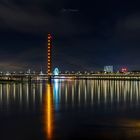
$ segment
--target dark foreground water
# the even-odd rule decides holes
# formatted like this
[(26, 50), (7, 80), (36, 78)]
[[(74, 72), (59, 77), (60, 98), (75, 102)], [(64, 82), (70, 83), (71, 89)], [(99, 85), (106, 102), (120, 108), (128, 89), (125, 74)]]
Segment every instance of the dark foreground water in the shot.
[(126, 81), (92, 80), (79, 80), (75, 81), (69, 80), (62, 81), (58, 80), (54, 80), (51, 85), (44, 82), (32, 83), (33, 84), (24, 83), (0, 83), (0, 140), (67, 140), (82, 139), (86, 140), (89, 139), (94, 140), (96, 139), (109, 140), (132, 139), (130, 140), (140, 139), (140, 81)]

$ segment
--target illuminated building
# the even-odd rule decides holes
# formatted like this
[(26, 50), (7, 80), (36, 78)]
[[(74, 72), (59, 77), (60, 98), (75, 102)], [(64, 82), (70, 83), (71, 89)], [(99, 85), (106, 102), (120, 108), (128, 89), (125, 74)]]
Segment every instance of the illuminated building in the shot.
[(121, 70), (122, 73), (127, 73), (128, 71), (129, 70), (125, 67), (121, 68)]
[(58, 68), (55, 68), (53, 72), (54, 75), (59, 75), (59, 73), (60, 73)]
[(48, 34), (48, 38), (47, 51), (47, 57), (48, 55), (47, 64), (47, 72), (50, 77), (52, 73), (51, 74), (52, 70), (52, 58), (51, 60), (52, 54), (52, 39), (51, 34)]
[(104, 66), (104, 72), (111, 73), (113, 73), (113, 66)]

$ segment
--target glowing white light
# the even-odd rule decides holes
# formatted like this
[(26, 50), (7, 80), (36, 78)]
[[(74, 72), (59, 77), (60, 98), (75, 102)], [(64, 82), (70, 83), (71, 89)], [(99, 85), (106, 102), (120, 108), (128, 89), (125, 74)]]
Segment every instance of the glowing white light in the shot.
[(57, 68), (55, 68), (53, 72), (55, 76), (56, 75), (59, 75), (59, 69)]
[(58, 105), (59, 101), (59, 80), (58, 79), (54, 79), (54, 93), (55, 107), (57, 111), (59, 109), (59, 105), (58, 107), (59, 103)]

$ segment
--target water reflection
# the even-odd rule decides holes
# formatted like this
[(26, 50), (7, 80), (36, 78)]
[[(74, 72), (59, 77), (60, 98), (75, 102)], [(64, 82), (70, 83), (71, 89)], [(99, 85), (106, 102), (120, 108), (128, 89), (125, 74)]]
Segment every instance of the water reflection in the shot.
[(58, 110), (59, 108), (59, 92), (60, 84), (58, 79), (55, 79), (54, 82), (54, 95), (55, 109)]
[(46, 87), (46, 92), (44, 96), (44, 104), (43, 108), (44, 112), (43, 117), (44, 117), (43, 122), (44, 120), (44, 129), (46, 137), (46, 139), (47, 139), (51, 140), (53, 137), (53, 129), (54, 125), (53, 127), (54, 123), (53, 125), (54, 116), (54, 112), (53, 97), (53, 89), (52, 85), (48, 83)]
[(13, 113), (13, 110), (22, 112), (26, 111), (25, 112), (33, 110), (35, 111), (35, 109), (38, 110), (40, 105), (41, 108), (42, 104), (42, 95), (44, 91), (43, 90), (43, 84), (41, 83), (36, 83), (32, 84), (26, 83), (0, 83), (0, 110), (1, 112), (2, 110), (3, 114), (7, 112), (9, 115), (9, 113)]
[(59, 109), (58, 106), (59, 104), (63, 103), (65, 107), (66, 106), (71, 105), (72, 107), (75, 106), (82, 106), (84, 105), (85, 107), (91, 105), (91, 106), (95, 105), (99, 105), (97, 106), (100, 107), (104, 106), (105, 108), (108, 107), (112, 108), (113, 107), (117, 107), (121, 106), (126, 107), (126, 105), (130, 106), (131, 107), (140, 103), (140, 82), (138, 81), (120, 81), (100, 80), (96, 80), (90, 81), (92, 80), (87, 81), (83, 80), (75, 81), (65, 81), (65, 86), (62, 81), (57, 80), (57, 82), (54, 82), (54, 99), (57, 111)]
[[(91, 80), (87, 81), (83, 80), (75, 81), (63, 81), (56, 79), (53, 83), (52, 94), (54, 94), (53, 97), (55, 110), (57, 111), (64, 107), (72, 107), (76, 106), (80, 107), (85, 106), (83, 107), (88, 107), (89, 105), (96, 108), (97, 106), (100, 107), (116, 108), (119, 108), (119, 106), (126, 108), (131, 107), (137, 107), (140, 103), (140, 82), (138, 81), (120, 81), (98, 80)], [(34, 110), (42, 106), (42, 98), (44, 98), (43, 94), (45, 89), (45, 85), (42, 83), (35, 83), (31, 84), (25, 83), (10, 83), (2, 84), (1, 82), (0, 87), (0, 101), (1, 109), (3, 104), (7, 110), (11, 108), (16, 104), (17, 108), (19, 108), (19, 110), (27, 110), (25, 111), (32, 109)]]
[[(42, 129), (45, 135), (45, 140), (49, 139), (51, 140), (55, 138), (61, 139), (66, 139), (70, 136), (73, 136), (68, 139), (74, 139), (75, 135), (87, 138), (87, 137), (94, 138), (96, 136), (103, 138), (106, 137), (107, 139), (111, 139), (115, 136), (121, 137), (123, 132), (125, 138), (137, 136), (140, 137), (140, 123), (139, 119), (140, 97), (140, 81), (124, 81), (102, 80), (67, 80), (63, 81), (56, 79), (51, 84), (47, 84), (42, 82), (32, 83), (0, 83), (0, 111), (1, 123), (4, 119), (2, 118), (10, 118), (7, 125), (9, 124), (11, 129), (13, 125), (17, 130), (19, 128), (19, 124), (23, 123), (22, 130), (26, 132), (24, 123), (31, 124), (26, 128), (31, 128), (30, 132), (34, 135), (37, 131), (42, 137)], [(13, 123), (8, 123), (12, 120), (11, 118), (15, 118)], [(7, 127), (4, 133), (6, 137), (7, 131)], [(5, 113), (8, 117), (2, 117)], [(17, 119), (19, 115), (24, 116)], [(1, 126), (1, 130), (3, 130), (4, 126)], [(9, 133), (13, 130), (9, 129)], [(42, 127), (42, 120), (43, 122), (43, 130)], [(14, 121), (17, 120), (16, 124)], [(15, 117), (10, 117), (13, 115)], [(15, 127), (15, 123), (17, 127)]]

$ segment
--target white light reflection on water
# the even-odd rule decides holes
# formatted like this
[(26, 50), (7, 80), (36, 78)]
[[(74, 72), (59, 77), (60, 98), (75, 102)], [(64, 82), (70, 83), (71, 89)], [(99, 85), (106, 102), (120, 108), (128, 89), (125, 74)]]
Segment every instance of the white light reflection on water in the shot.
[[(57, 80), (52, 82), (51, 86), (43, 82), (28, 84), (30, 83), (0, 83), (0, 111), (3, 115), (6, 111), (9, 112), (5, 115), (15, 112), (24, 113), (22, 114), (27, 115), (31, 113), (31, 117), (29, 121), (33, 121), (32, 122), (33, 127), (35, 123), (32, 118), (34, 117), (36, 122), (37, 116), (43, 115), (43, 124), (45, 133), (48, 139), (52, 139), (54, 133), (57, 129), (58, 135), (59, 136), (63, 133), (64, 129), (70, 128), (70, 134), (74, 134), (79, 131), (84, 135), (84, 130), (89, 129), (93, 131), (102, 128), (103, 136), (107, 136), (107, 134), (114, 136), (114, 132), (117, 137), (118, 131), (116, 131), (118, 128), (121, 136), (123, 128), (125, 135), (131, 135), (131, 133), (137, 126), (137, 135), (139, 135), (140, 122), (137, 114), (139, 113), (140, 103), (140, 81), (124, 81), (102, 80), (67, 80), (63, 81)], [(37, 128), (30, 127), (31, 129), (35, 129), (35, 131), (30, 130), (35, 133)], [(73, 131), (73, 126), (76, 126), (74, 130)], [(96, 128), (97, 124), (100, 127)], [(66, 129), (66, 134), (69, 133)], [(135, 132), (133, 132), (134, 137), (135, 136)], [(89, 134), (87, 131), (85, 134)], [(131, 112), (129, 113), (129, 108)], [(132, 117), (133, 114), (134, 120)], [(8, 118), (12, 118), (11, 116)], [(38, 121), (37, 126), (38, 128)]]
[[(0, 101), (1, 109), (0, 111), (8, 112), (8, 113), (12, 112), (12, 109), (15, 108), (14, 110), (20, 111), (27, 111), (31, 109), (35, 110), (36, 105), (34, 104), (39, 103), (41, 108), (42, 104), (43, 84), (38, 84), (20, 83), (14, 83), (10, 82), (8, 83), (1, 83), (0, 86)], [(37, 86), (39, 86), (39, 89), (37, 89)], [(2, 107), (3, 104), (3, 109)]]
[[(140, 103), (140, 82), (138, 81), (120, 81), (98, 80), (92, 80), (66, 81), (62, 81), (57, 79), (52, 83), (53, 89), (55, 110), (57, 110), (61, 109), (61, 107), (65, 106), (65, 107), (69, 106), (73, 107), (77, 106), (80, 107), (85, 106), (83, 107), (89, 106), (96, 107), (96, 105), (99, 107), (103, 107), (114, 108), (116, 107), (121, 109), (131, 107), (137, 107)], [(34, 109), (36, 108), (36, 104), (40, 104), (40, 108), (42, 104), (43, 95), (44, 91), (44, 84), (42, 83), (35, 83), (31, 84), (25, 83), (10, 83), (2, 84), (1, 82), (0, 87), (0, 106), (5, 105), (10, 108), (14, 104), (15, 104), (23, 109), (27, 110), (30, 108)], [(63, 102), (63, 106), (61, 106), (62, 104)]]
[(78, 104), (80, 108), (80, 106), (81, 94), (81, 82), (78, 87)]
[(58, 110), (59, 108), (59, 93), (60, 95), (59, 90), (59, 85), (60, 87), (59, 83), (59, 79), (54, 79), (54, 89), (53, 87), (54, 92), (53, 90), (54, 95), (55, 109)]
[(73, 85), (72, 88), (72, 106), (74, 106), (74, 98), (75, 88), (74, 90), (75, 85)]
[(41, 81), (39, 84), (39, 89), (40, 101), (40, 105), (42, 102), (42, 98), (43, 86)]
[[(95, 105), (95, 104), (99, 106), (99, 107), (104, 105), (105, 107), (107, 104), (108, 108), (110, 106), (111, 108), (116, 106), (118, 108), (121, 106), (126, 107), (130, 107), (140, 103), (139, 95), (140, 97), (139, 86), (140, 86), (139, 81), (119, 81), (99, 80), (92, 80), (89, 81), (79, 80), (75, 85), (75, 81), (66, 82), (65, 85), (63, 84), (59, 86), (59, 92), (58, 93), (60, 105), (62, 101), (66, 105), (68, 105), (68, 101), (72, 106), (77, 106), (85, 105), (83, 106)], [(62, 94), (62, 98), (61, 96)]]
[(2, 105), (2, 99), (3, 101), (2, 96), (2, 85), (0, 83), (0, 105)]

